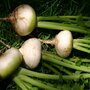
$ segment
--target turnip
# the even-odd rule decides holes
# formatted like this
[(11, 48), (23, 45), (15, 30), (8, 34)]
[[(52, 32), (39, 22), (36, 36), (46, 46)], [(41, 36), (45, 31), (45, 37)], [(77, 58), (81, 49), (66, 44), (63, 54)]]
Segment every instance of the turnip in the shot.
[(22, 61), (22, 55), (19, 50), (13, 47), (7, 50), (2, 54), (0, 56), (0, 78), (3, 79), (4, 79), (13, 73), (21, 63)]
[(19, 49), (23, 56), (25, 64), (31, 69), (33, 69), (37, 67), (40, 61), (41, 55), (41, 43), (39, 39), (35, 38), (31, 38), (27, 40), (23, 43), (23, 44), (20, 49)]
[(73, 44), (73, 38), (71, 32), (67, 30), (66, 30), (59, 32), (55, 37), (55, 38), (51, 40), (39, 40), (42, 42), (48, 44), (55, 45), (55, 48), (58, 55), (62, 57), (68, 57), (70, 54), (72, 50)]
[(11, 22), (12, 25), (17, 33), (21, 36), (25, 36), (31, 33), (34, 29), (36, 25), (36, 14), (34, 10), (30, 5), (24, 4), (19, 6), (6, 18), (0, 18), (0, 20), (6, 20), (10, 22)]

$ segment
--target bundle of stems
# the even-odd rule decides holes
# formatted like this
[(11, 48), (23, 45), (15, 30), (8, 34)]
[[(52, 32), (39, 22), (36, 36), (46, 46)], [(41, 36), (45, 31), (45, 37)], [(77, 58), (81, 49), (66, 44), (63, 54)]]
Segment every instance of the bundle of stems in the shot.
[(82, 38), (74, 39), (73, 44), (73, 48), (74, 48), (81, 51), (85, 52), (90, 54), (90, 37), (86, 38)]
[(37, 18), (38, 22), (37, 27), (42, 28), (54, 30), (69, 30), (75, 32), (83, 33), (86, 34), (90, 34), (90, 31), (88, 27), (89, 27), (89, 23), (86, 22), (90, 22), (90, 17), (80, 16), (38, 16)]
[(81, 15), (77, 16), (38, 16), (37, 19), (39, 21), (45, 21), (46, 19), (46, 21), (50, 20), (55, 21), (67, 21), (67, 19), (74, 20), (80, 19), (85, 20), (89, 20), (90, 18), (90, 17), (84, 16), (79, 16)]
[[(66, 59), (60, 57), (55, 54), (51, 53), (53, 52), (43, 51), (42, 54), (42, 59), (44, 62), (44, 66), (51, 70), (52, 72), (53, 70), (53, 74), (48, 74), (40, 72), (33, 71), (28, 69), (24, 68), (21, 67), (17, 73), (18, 74), (14, 76), (13, 81), (23, 90), (27, 90), (31, 89), (31, 90), (35, 88), (35, 90), (39, 90), (40, 88), (44, 89), (53, 90), (60, 90), (56, 87), (54, 87), (54, 86), (51, 82), (50, 85), (46, 82), (45, 81), (45, 80), (60, 81), (61, 79), (66, 80), (73, 80), (86, 79), (90, 78), (90, 67), (84, 66), (83, 65), (77, 66), (73, 61), (73, 59), (69, 61), (70, 60)], [(75, 71), (79, 71), (82, 73), (76, 74), (74, 71), (73, 73), (73, 70), (69, 70), (70, 69), (74, 69), (74, 70)], [(60, 71), (62, 71), (64, 72), (64, 74), (60, 73)], [(67, 70), (66, 68), (67, 66)], [(57, 70), (61, 70), (59, 71)]]
[[(90, 70), (90, 67), (89, 67), (82, 65), (78, 66), (73, 62), (72, 61), (72, 60), (65, 59), (58, 56), (50, 52), (45, 51), (43, 52), (42, 53), (42, 57), (44, 61), (50, 62), (54, 64), (58, 65), (69, 68), (76, 70), (78, 70), (84, 72), (88, 72), (89, 74)], [(84, 59), (83, 58), (83, 60), (84, 60)], [(88, 58), (88, 60), (89, 60), (89, 59)], [(86, 61), (87, 63), (87, 60)]]
[[(24, 75), (28, 77), (33, 78), (35, 80), (37, 78), (41, 80), (56, 80), (54, 81), (62, 79), (67, 80), (72, 80), (79, 79), (84, 78), (82, 79), (90, 78), (90, 73), (84, 73), (86, 72), (79, 74), (72, 73), (71, 75), (63, 74), (65, 75), (59, 74), (48, 74), (34, 71), (24, 68), (20, 67), (22, 68), (18, 68), (20, 69), (18, 73), (17, 72), (17, 77), (16, 75), (13, 79), (14, 82), (14, 78), (18, 77), (20, 75)], [(24, 80), (23, 78), (22, 80)], [(32, 83), (32, 82), (31, 81), (31, 83)], [(43, 83), (43, 82), (42, 81), (42, 83)], [(43, 86), (43, 88), (44, 88), (44, 87)]]
[(45, 79), (58, 80), (59, 79), (59, 75), (52, 75), (48, 74), (40, 73), (26, 69), (27, 68), (20, 68), (19, 73), (18, 71), (17, 75), (14, 76), (13, 81), (23, 90), (39, 90), (40, 88), (50, 90), (59, 90), (57, 88), (53, 86), (54, 85), (50, 83), (50, 85), (46, 82), (39, 79), (42, 79), (47, 80)]

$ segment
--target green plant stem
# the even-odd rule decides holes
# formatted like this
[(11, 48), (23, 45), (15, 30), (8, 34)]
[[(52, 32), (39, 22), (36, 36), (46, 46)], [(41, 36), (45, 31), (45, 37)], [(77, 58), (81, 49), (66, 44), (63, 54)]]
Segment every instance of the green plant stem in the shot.
[(53, 57), (53, 54), (47, 51), (42, 51), (45, 55), (47, 52), (47, 55), (60, 61), (62, 61), (69, 64), (75, 65), (76, 64), (71, 61), (61, 57), (57, 56), (59, 55), (54, 55)]
[(85, 48), (89, 48), (90, 50), (90, 45), (88, 44), (77, 42), (78, 43), (74, 43), (77, 45)]
[(51, 16), (50, 18), (48, 17), (39, 16), (37, 19), (39, 21), (49, 21), (54, 22), (52, 21), (57, 22), (59, 22), (57, 21), (62, 22), (72, 23), (76, 23), (78, 22), (74, 19), (65, 18), (56, 16)]
[(90, 63), (90, 60), (86, 58), (82, 59), (84, 58), (79, 58), (81, 59), (77, 58), (72, 59), (74, 58), (69, 59), (74, 62), (76, 62), (80, 60), (83, 64), (85, 62), (86, 63)]
[(86, 28), (74, 25), (68, 24), (58, 23), (54, 22), (40, 21), (39, 21), (37, 25), (38, 28), (42, 28), (54, 30), (68, 30), (81, 33), (90, 34), (90, 32), (87, 28), (87, 31)]
[(29, 76), (34, 77), (45, 79), (50, 79), (55, 80), (59, 79), (60, 76), (56, 75), (52, 75), (41, 73), (35, 72), (24, 68), (20, 68), (19, 72), (17, 73), (20, 74)]
[(90, 68), (89, 68), (85, 66), (78, 66), (69, 64), (62, 61), (60, 61), (54, 58), (55, 54), (52, 54), (53, 57), (49, 56), (48, 54), (44, 52), (44, 54), (42, 51), (42, 58), (44, 61), (48, 61), (48, 62), (56, 64), (62, 66), (66, 67), (77, 70), (85, 72), (90, 72)]
[[(80, 74), (74, 74), (74, 73), (71, 75), (62, 75), (62, 77), (61, 78), (66, 80), (70, 80), (81, 79), (81, 78), (85, 79), (90, 78), (90, 74), (86, 73)], [(17, 83), (15, 79), (19, 76), (25, 76), (28, 74), (24, 74), (18, 73), (18, 76), (15, 76), (13, 80), (14, 81)], [(56, 76), (56, 80), (59, 80), (60, 79), (59, 75), (54, 75)], [(28, 77), (29, 76), (31, 76), (30, 73), (27, 77), (29, 78), (27, 79), (29, 80), (30, 77)], [(34, 85), (32, 83), (32, 82), (31, 82), (30, 81), (26, 83), (29, 83), (30, 82), (30, 84)], [(26, 78), (22, 77), (22, 79), (24, 79)], [(29, 72), (31, 70), (26, 71)], [(42, 78), (45, 79), (47, 78)], [(45, 75), (47, 75), (46, 73)], [(50, 75), (49, 73), (48, 75)], [(26, 70), (27, 70), (27, 69), (26, 68)], [(24, 71), (24, 73), (25, 73), (25, 72)], [(21, 79), (20, 77), (19, 78)], [(58, 77), (58, 78), (57, 79), (57, 77)], [(26, 81), (27, 81), (28, 80), (26, 80)], [(37, 81), (37, 80), (36, 79), (36, 81)]]
[(14, 82), (23, 90), (28, 90), (23, 83), (23, 81), (17, 76), (16, 75), (13, 79)]
[(46, 63), (42, 64), (50, 70), (54, 72), (54, 73), (59, 75), (61, 73), (56, 69), (54, 68), (50, 65)]
[(58, 21), (56, 20), (61, 20), (65, 19), (63, 20), (68, 19), (72, 19), (77, 20), (75, 19), (82, 18), (83, 20), (86, 19), (84, 20), (89, 20), (90, 18), (90, 17), (80, 16), (38, 16), (37, 19), (38, 21), (45, 20), (43, 21), (47, 20), (51, 20)]
[(29, 90), (33, 90), (33, 88), (31, 84), (23, 81), (23, 83)]
[(90, 78), (90, 74), (85, 73), (83, 74), (78, 74), (68, 75), (70, 76), (66, 75), (63, 75), (62, 78), (66, 80), (70, 80), (81, 79), (86, 79)]
[(90, 54), (90, 50), (87, 48), (81, 46), (77, 44), (74, 44), (73, 47), (75, 49), (85, 52)]
[(55, 64), (52, 65), (54, 66), (60, 70), (61, 71), (69, 75), (70, 75), (74, 74), (70, 71), (61, 66), (59, 66)]
[[(66, 59), (63, 59), (62, 61), (69, 64), (74, 65), (76, 64), (71, 61)], [(57, 59), (57, 58), (56, 57), (56, 59)]]
[(86, 39), (82, 38), (83, 39), (74, 39), (73, 42), (74, 43), (78, 42), (90, 44), (90, 39)]
[(33, 85), (44, 89), (53, 90), (59, 90), (55, 88), (45, 84), (34, 79), (33, 79), (30, 77), (23, 75), (17, 75), (21, 78), (20, 79)]
[(73, 42), (73, 48), (79, 50), (90, 54), (90, 50), (88, 49), (90, 49), (90, 45), (88, 44), (90, 44), (90, 40), (86, 38), (81, 38), (83, 39), (74, 39)]
[(90, 63), (90, 60), (88, 59), (82, 59), (81, 62), (85, 62)]

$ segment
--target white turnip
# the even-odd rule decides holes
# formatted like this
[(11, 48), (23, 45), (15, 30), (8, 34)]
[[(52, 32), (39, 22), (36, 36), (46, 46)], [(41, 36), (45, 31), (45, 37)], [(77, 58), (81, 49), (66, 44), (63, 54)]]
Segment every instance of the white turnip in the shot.
[(19, 49), (23, 56), (25, 64), (31, 69), (33, 69), (37, 67), (40, 61), (41, 57), (41, 43), (39, 39), (35, 38), (31, 38), (27, 40), (23, 43), (23, 44), (20, 49)]
[(15, 31), (21, 36), (25, 36), (31, 33), (34, 29), (36, 25), (36, 15), (35, 11), (30, 5), (24, 4), (22, 5), (21, 5), (15, 8), (15, 10), (6, 18), (0, 18), (0, 20), (6, 20), (10, 22), (14, 28)]
[(0, 56), (0, 78), (3, 79), (4, 79), (13, 73), (21, 63), (23, 58), (22, 59), (22, 55), (19, 50), (13, 47), (7, 50), (2, 54)]
[(58, 55), (62, 57), (68, 57), (70, 54), (72, 50), (73, 44), (73, 38), (71, 32), (67, 30), (63, 30), (65, 31), (61, 31), (56, 35), (54, 39), (50, 40), (39, 40), (42, 42), (48, 44), (55, 45), (55, 48)]

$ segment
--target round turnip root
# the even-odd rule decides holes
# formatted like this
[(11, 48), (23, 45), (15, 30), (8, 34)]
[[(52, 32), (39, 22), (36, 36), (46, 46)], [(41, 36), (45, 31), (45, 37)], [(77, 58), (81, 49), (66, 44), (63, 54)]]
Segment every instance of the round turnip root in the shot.
[(0, 78), (3, 79), (4, 79), (14, 72), (17, 68), (17, 66), (18, 68), (21, 63), (23, 58), (22, 59), (22, 55), (19, 50), (13, 47), (9, 49), (2, 54), (0, 56)]
[(72, 50), (73, 44), (73, 38), (71, 32), (67, 30), (63, 30), (65, 31), (60, 31), (55, 37), (54, 39), (50, 40), (39, 40), (42, 42), (48, 44), (55, 45), (55, 47), (56, 51), (59, 56), (64, 57), (64, 58), (69, 56)]
[(31, 33), (34, 29), (36, 25), (36, 14), (34, 10), (30, 5), (24, 4), (22, 5), (21, 5), (15, 8), (15, 10), (6, 18), (0, 18), (0, 20), (6, 20), (10, 22), (14, 28), (17, 33), (21, 36), (25, 36)]
[(40, 61), (41, 55), (41, 43), (39, 39), (35, 38), (31, 38), (27, 40), (23, 43), (23, 44), (20, 49), (19, 49), (23, 56), (25, 64), (31, 69), (33, 69), (37, 67)]

